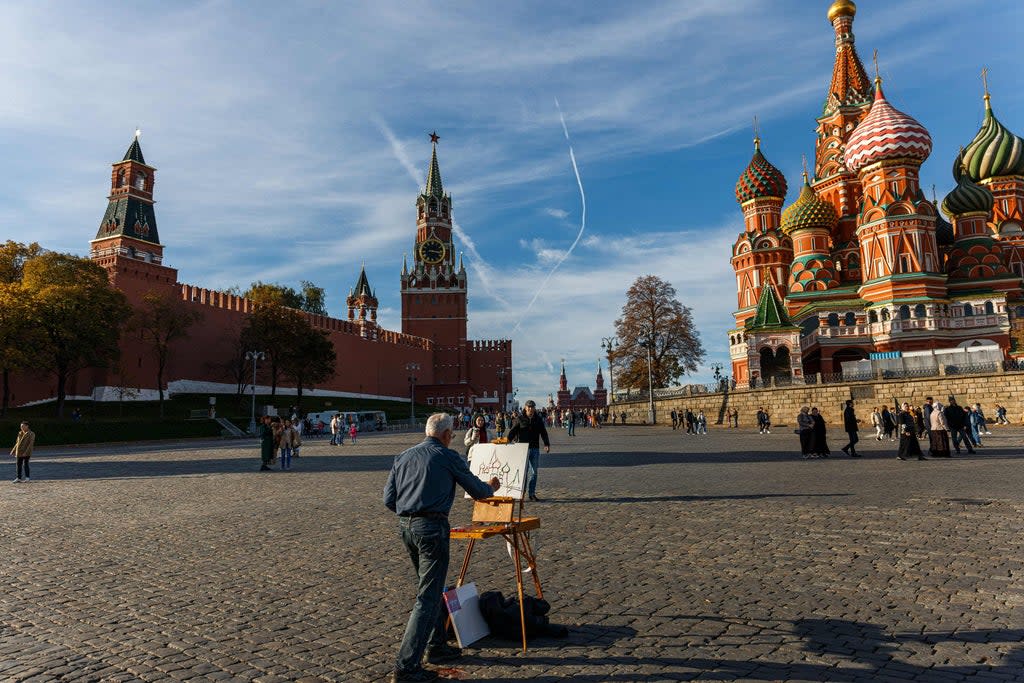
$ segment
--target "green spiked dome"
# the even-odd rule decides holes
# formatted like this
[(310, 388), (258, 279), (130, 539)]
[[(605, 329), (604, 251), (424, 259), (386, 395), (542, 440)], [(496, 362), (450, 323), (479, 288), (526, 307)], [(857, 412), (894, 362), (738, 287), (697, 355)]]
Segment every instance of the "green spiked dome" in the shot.
[(755, 139), (755, 152), (750, 162), (736, 183), (735, 192), (737, 200), (741, 205), (752, 199), (767, 197), (775, 197), (781, 200), (785, 197), (787, 190), (787, 185), (784, 175), (766, 159), (760, 151), (759, 140)]
[(981, 128), (969, 145), (956, 158), (953, 168), (953, 175), (958, 180), (964, 169), (974, 182), (1002, 176), (1024, 175), (1024, 141), (1001, 124), (992, 112), (989, 96), (985, 95), (985, 117)]
[(830, 230), (838, 223), (838, 217), (833, 205), (819, 198), (810, 186), (805, 172), (803, 188), (797, 200), (782, 212), (780, 229), (787, 234), (806, 228), (824, 228)]
[(945, 198), (942, 203), (942, 209), (948, 216), (958, 216), (970, 213), (989, 213), (993, 207), (994, 198), (989, 190), (973, 182), (967, 173), (961, 173), (957, 185)]

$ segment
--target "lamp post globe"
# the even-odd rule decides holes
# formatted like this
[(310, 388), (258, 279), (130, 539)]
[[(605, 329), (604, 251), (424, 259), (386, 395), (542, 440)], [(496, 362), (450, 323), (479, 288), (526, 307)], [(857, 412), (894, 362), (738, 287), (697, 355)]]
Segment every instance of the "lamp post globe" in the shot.
[(248, 430), (251, 435), (256, 435), (255, 405), (256, 399), (256, 378), (258, 361), (263, 360), (265, 356), (264, 352), (254, 351), (247, 351), (245, 355), (246, 360), (251, 361), (253, 368), (252, 394), (251, 417)]

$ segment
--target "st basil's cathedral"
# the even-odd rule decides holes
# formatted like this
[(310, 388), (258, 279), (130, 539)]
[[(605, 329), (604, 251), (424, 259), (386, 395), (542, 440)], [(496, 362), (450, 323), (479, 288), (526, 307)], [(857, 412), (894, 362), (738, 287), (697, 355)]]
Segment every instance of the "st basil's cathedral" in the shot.
[(755, 136), (753, 156), (734, 189), (745, 223), (731, 251), (738, 297), (735, 328), (729, 332), (733, 376), (740, 389), (776, 380), (799, 380), (816, 373), (840, 373), (844, 362), (866, 359), (875, 354), (998, 345), (1007, 357), (1024, 357), (1024, 231), (1024, 142), (996, 119), (986, 84), (984, 122), (972, 141), (950, 159), (955, 187), (941, 202), (942, 217), (936, 198), (928, 199), (920, 186), (918, 171), (933, 150), (929, 131), (913, 117), (895, 108), (886, 98), (878, 75), (871, 82), (857, 53), (852, 28), (857, 6), (849, 0), (836, 0), (826, 14), (834, 30), (836, 51), (831, 83), (817, 127), (813, 176), (805, 170), (797, 199), (783, 209), (788, 181), (763, 155), (760, 138)]

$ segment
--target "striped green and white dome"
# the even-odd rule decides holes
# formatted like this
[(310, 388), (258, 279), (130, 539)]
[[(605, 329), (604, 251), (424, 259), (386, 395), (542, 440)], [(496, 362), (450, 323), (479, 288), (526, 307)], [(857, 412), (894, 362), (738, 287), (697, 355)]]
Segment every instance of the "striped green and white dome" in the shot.
[(974, 182), (1004, 176), (1024, 175), (1024, 140), (1010, 131), (994, 116), (988, 95), (985, 95), (985, 115), (982, 127), (971, 142), (955, 160), (953, 170), (954, 178), (958, 179), (964, 170)]

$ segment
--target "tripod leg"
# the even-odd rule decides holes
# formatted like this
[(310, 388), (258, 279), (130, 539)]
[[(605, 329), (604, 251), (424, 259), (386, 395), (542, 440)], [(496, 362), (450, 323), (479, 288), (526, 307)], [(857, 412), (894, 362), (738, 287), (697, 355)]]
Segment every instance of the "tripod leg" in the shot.
[(520, 548), (519, 535), (513, 532), (512, 537), (514, 550), (514, 554), (517, 592), (519, 601), (519, 607), (521, 623), (523, 652), (527, 652), (527, 643), (525, 622), (524, 601), (524, 595), (522, 577), (522, 570)]
[(537, 571), (537, 566), (536, 559), (529, 540), (529, 534), (527, 533), (522, 535), (523, 547), (523, 554), (526, 559), (527, 565), (530, 569), (538, 598), (543, 599), (543, 597), (540, 580)]
[(475, 543), (475, 539), (470, 539), (466, 550), (461, 568), (456, 584), (457, 587), (463, 585), (464, 579), (469, 567), (471, 557)]

